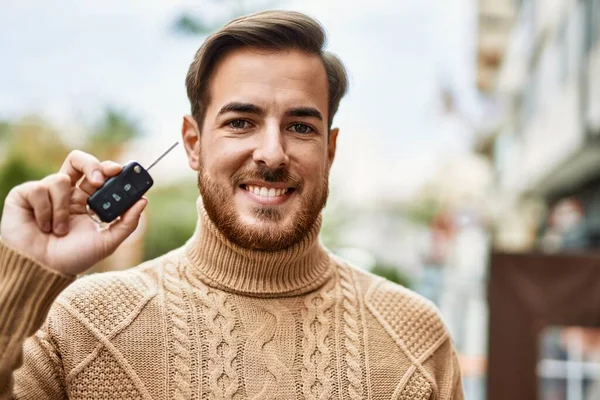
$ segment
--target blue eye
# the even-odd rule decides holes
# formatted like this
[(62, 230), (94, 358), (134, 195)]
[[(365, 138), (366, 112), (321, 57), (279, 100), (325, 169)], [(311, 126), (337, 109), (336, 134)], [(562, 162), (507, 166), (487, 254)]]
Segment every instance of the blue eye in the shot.
[(302, 134), (306, 134), (311, 132), (314, 130), (309, 126), (304, 124), (298, 123), (297, 124), (293, 124), (291, 127), (293, 131)]

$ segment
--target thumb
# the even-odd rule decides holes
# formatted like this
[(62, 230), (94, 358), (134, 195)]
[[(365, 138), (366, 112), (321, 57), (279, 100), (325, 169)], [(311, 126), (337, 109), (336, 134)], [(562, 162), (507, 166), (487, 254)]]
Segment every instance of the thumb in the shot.
[(116, 222), (102, 233), (107, 236), (105, 239), (108, 243), (108, 247), (113, 251), (129, 236), (135, 231), (139, 224), (141, 214), (146, 207), (148, 202), (147, 198), (143, 198), (138, 201), (128, 210), (122, 215), (120, 220)]

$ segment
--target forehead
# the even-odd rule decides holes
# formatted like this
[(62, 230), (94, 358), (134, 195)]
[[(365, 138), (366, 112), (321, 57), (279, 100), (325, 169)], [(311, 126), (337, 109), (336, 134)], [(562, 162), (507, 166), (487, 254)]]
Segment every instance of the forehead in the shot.
[(325, 68), (320, 56), (297, 50), (276, 51), (251, 48), (243, 48), (230, 51), (216, 65), (210, 81), (211, 104), (208, 108), (217, 107), (231, 101), (239, 101), (250, 102), (267, 107), (272, 106), (311, 106), (319, 108), (323, 114), (327, 116), (328, 90), (328, 84)]

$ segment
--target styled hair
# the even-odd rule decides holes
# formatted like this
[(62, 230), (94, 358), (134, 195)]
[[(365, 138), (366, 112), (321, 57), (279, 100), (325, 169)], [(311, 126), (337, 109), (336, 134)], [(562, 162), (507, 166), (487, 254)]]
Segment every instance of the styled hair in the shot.
[(314, 19), (302, 13), (290, 11), (265, 11), (237, 18), (231, 21), (207, 38), (195, 55), (194, 59), (189, 68), (186, 78), (187, 93), (191, 106), (191, 111), (201, 131), (206, 109), (210, 101), (209, 82), (216, 63), (226, 54), (232, 50), (244, 47), (254, 47), (262, 49), (279, 51), (286, 50), (298, 50), (320, 56), (326, 71), (328, 83), (328, 128), (331, 129), (332, 121), (338, 109), (341, 100), (347, 90), (348, 82), (346, 70), (338, 57), (324, 49), (326, 42), (326, 35), (323, 27)]

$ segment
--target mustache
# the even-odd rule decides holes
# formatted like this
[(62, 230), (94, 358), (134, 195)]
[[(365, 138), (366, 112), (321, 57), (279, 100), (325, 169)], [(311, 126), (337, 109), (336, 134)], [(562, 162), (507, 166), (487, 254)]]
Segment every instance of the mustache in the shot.
[(244, 169), (236, 172), (232, 177), (233, 186), (239, 186), (242, 182), (250, 180), (261, 180), (265, 182), (284, 184), (299, 190), (303, 188), (303, 183), (302, 179), (292, 174), (285, 168), (281, 168), (273, 169), (259, 163), (257, 166)]

